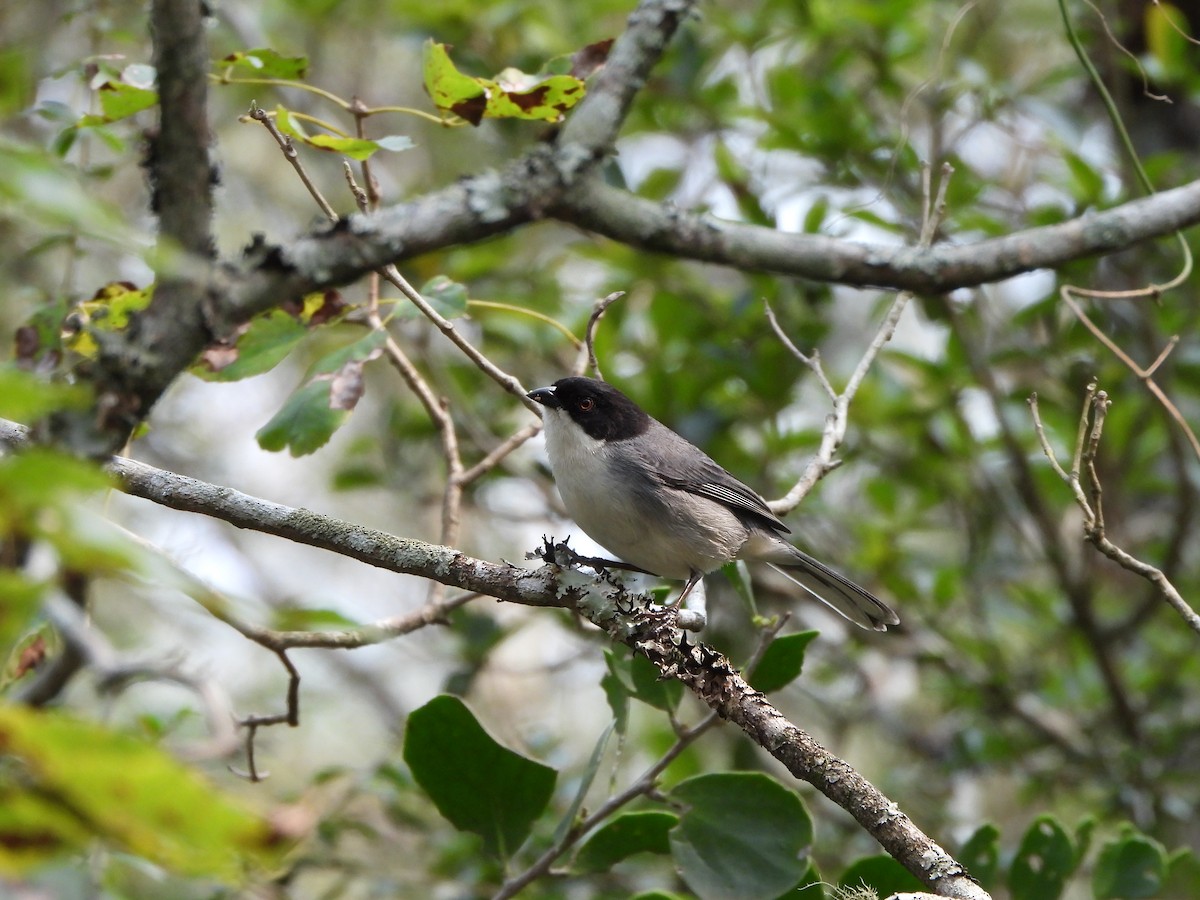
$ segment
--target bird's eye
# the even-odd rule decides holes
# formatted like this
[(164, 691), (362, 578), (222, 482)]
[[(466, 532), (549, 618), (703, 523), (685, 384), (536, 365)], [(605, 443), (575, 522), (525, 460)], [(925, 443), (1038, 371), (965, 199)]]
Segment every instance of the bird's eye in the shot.
[(577, 404), (579, 409), (583, 412), (590, 412), (595, 406), (595, 401), (591, 398), (583, 398)]

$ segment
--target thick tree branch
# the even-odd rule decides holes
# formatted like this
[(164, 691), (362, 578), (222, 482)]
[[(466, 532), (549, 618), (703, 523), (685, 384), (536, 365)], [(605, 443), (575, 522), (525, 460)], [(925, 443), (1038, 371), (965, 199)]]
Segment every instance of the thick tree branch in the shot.
[[(953, 858), (921, 831), (894, 804), (851, 767), (783, 717), (761, 693), (751, 688), (722, 654), (704, 644), (690, 645), (677, 624), (680, 610), (644, 605), (602, 574), (592, 578), (576, 572), (564, 575), (556, 564), (531, 570), (474, 559), (454, 549), (401, 538), (301, 509), (287, 507), (127, 459), (113, 458), (108, 465), (125, 491), (175, 509), (202, 513), (236, 525), (336, 552), (368, 564), (526, 605), (574, 609), (633, 649), (646, 655), (666, 677), (678, 678), (719, 715), (735, 723), (790, 770), (851, 814), (882, 846), (928, 886), (947, 896), (981, 900), (987, 896)], [(13, 449), (29, 442), (28, 431), (22, 426), (0, 419), (0, 444)], [(546, 548), (547, 558), (558, 560), (562, 546)]]
[(211, 229), (213, 170), (209, 155), (211, 136), (207, 120), (208, 53), (201, 0), (156, 0), (151, 5), (150, 20), (159, 98), (158, 130), (150, 135), (146, 164), (152, 191), (152, 206), (159, 218), (159, 240), (155, 262), (157, 275), (153, 300), (146, 311), (135, 319), (127, 333), (100, 341), (93, 378), (101, 400), (101, 433), (96, 435), (78, 415), (59, 417), (60, 434), (66, 433), (74, 450), (99, 456), (116, 448), (176, 376), (214, 338), (208, 322), (210, 267), (214, 252)]
[(153, 136), (148, 165), (154, 191), (153, 207), (159, 218), (161, 238), (185, 253), (204, 259), (212, 257), (212, 171), (209, 156), (210, 133), (207, 120), (208, 55), (201, 0), (155, 0), (151, 5), (151, 27), (160, 111), (158, 132)]
[[(854, 769), (784, 717), (763, 694), (753, 689), (722, 654), (703, 644), (689, 645), (672, 620), (675, 610), (646, 609), (612, 617), (619, 628), (609, 633), (648, 657), (665, 676), (679, 679), (721, 717), (734, 723), (785, 766), (795, 777), (806, 781), (847, 812), (893, 856), (928, 887), (943, 896), (984, 900), (989, 896), (947, 852), (915, 826), (899, 808)], [(593, 622), (604, 628), (606, 621), (589, 615)]]
[(967, 244), (938, 244), (928, 248), (858, 243), (822, 235), (786, 233), (765, 227), (732, 222), (646, 200), (593, 178), (571, 191), (553, 212), (555, 217), (625, 243), (653, 251), (747, 270), (772, 272), (824, 282), (900, 289), (929, 294), (998, 281), (1037, 269), (1056, 267), (1073, 260), (1124, 249), (1138, 242), (1162, 236), (1200, 222), (1200, 181), (1054, 225), (1034, 228)]
[(654, 66), (661, 57), (680, 23), (698, 4), (693, 0), (643, 0), (629, 17), (626, 30), (614, 43), (604, 65), (590, 85), (587, 95), (563, 126), (558, 142), (568, 155), (580, 159), (594, 158), (608, 151), (613, 145), (630, 107)]
[[(374, 270), (438, 249), (482, 240), (550, 216), (639, 247), (733, 267), (853, 285), (872, 285), (930, 293), (989, 282), (1129, 246), (1200, 222), (1200, 181), (1061, 224), (964, 245), (941, 244), (927, 249), (855, 243), (821, 235), (791, 234), (684, 212), (606, 185), (590, 173), (608, 152), (631, 101), (692, 4), (683, 0), (642, 0), (613, 48), (608, 64), (553, 145), (538, 145), (511, 163), (374, 214), (353, 216), (282, 246), (254, 245), (242, 260), (210, 273), (206, 264), (179, 267), (183, 275), (176, 289), (161, 276), (152, 305), (126, 333), (105, 340), (93, 375), (106, 413), (97, 436), (92, 420), (76, 416), (58, 428), (77, 451), (107, 454), (206, 344), (258, 313), (311, 292), (349, 283)], [(158, 155), (186, 144), (189, 162), (175, 170), (179, 183), (158, 173), (160, 206), (174, 212), (163, 220), (163, 234), (187, 251), (183, 262), (193, 263), (206, 254), (210, 206), (203, 93), (204, 49), (197, 2), (155, 3), (155, 36), (163, 103)]]
[(353, 216), (343, 225), (304, 236), (284, 247), (259, 247), (226, 275), (225, 307), (232, 320), (241, 320), (279, 303), (280, 299), (347, 283), (388, 262), (399, 262), (440, 248), (486, 239), (548, 214), (634, 246), (741, 269), (772, 272), (819, 281), (936, 293), (1005, 279), (1030, 271), (1125, 248), (1200, 222), (1200, 181), (1061, 223), (967, 244), (938, 244), (928, 248), (860, 243), (820, 235), (794, 234), (687, 212), (644, 199), (594, 179), (568, 185), (561, 180), (562, 147), (555, 151), (540, 146), (500, 171), (487, 172), (369, 217)]

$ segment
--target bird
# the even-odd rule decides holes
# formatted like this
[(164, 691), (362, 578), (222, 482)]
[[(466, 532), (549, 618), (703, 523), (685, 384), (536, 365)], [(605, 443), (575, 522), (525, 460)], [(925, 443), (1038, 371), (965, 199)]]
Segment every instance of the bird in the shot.
[(674, 605), (680, 604), (705, 575), (733, 560), (764, 561), (854, 624), (880, 632), (900, 623), (897, 613), (873, 595), (784, 539), (791, 530), (772, 512), (763, 498), (689, 441), (647, 413), (621, 391), (604, 381), (573, 375), (527, 393), (529, 399), (541, 405), (546, 449), (554, 479), (568, 514), (586, 534), (626, 564), (658, 577), (686, 582)]

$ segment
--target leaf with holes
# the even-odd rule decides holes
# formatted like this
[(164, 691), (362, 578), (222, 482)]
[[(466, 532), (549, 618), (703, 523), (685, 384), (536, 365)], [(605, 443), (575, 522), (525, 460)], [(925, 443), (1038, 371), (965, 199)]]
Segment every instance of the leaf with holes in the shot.
[(464, 119), (473, 125), (478, 125), (484, 117), (553, 121), (559, 121), (565, 112), (582, 100), (586, 90), (582, 80), (570, 75), (551, 75), (547, 77), (526, 74), (514, 69), (507, 69), (494, 79), (469, 76), (459, 71), (450, 58), (447, 45), (429, 41), (425, 47), (424, 72), (425, 88), (435, 105)]
[(1061, 896), (1067, 880), (1074, 871), (1078, 861), (1076, 850), (1070, 837), (1060, 823), (1051, 816), (1040, 816), (1027, 830), (1009, 870), (1009, 887), (1013, 895), (1030, 900), (1056, 900)]
[(308, 64), (308, 58), (303, 56), (288, 57), (268, 48), (257, 48), (230, 53), (219, 61), (229, 71), (248, 77), (267, 79), (300, 80), (306, 77)]

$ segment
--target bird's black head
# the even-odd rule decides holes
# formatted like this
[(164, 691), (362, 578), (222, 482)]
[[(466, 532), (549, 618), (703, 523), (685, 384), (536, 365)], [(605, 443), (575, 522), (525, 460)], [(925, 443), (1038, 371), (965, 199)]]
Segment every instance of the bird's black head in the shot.
[(550, 409), (561, 409), (593, 439), (617, 441), (633, 438), (645, 432), (652, 421), (651, 417), (621, 392), (607, 383), (590, 378), (574, 376), (558, 380), (551, 386), (529, 392), (528, 397)]

